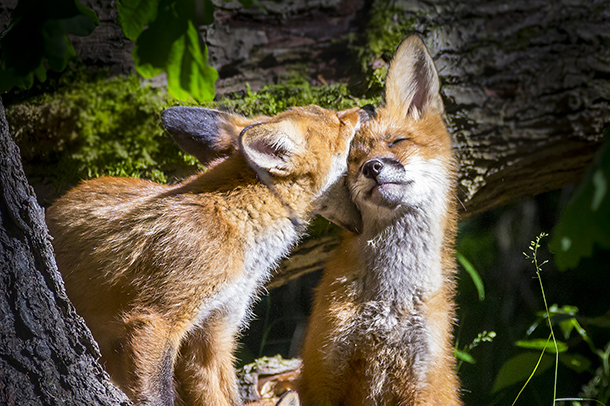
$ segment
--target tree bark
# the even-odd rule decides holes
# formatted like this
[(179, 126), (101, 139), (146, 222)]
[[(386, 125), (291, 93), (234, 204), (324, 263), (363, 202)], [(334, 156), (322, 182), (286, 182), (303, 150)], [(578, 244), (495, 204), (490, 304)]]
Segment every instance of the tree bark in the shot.
[(127, 405), (131, 404), (125, 395), (110, 383), (108, 376), (96, 361), (100, 356), (98, 347), (83, 320), (77, 315), (64, 290), (62, 279), (57, 270), (43, 210), (38, 204), (32, 188), (28, 183), (22, 168), (19, 150), (12, 140), (4, 113), (4, 108), (0, 100), (0, 364), (0, 403), (4, 405)]
[[(610, 3), (603, 0), (519, 0), (510, 2), (486, 0), (440, 0), (433, 2), (410, 0), (330, 0), (277, 2), (263, 0), (265, 11), (241, 8), (238, 2), (216, 2), (215, 22), (203, 30), (211, 64), (219, 70), (218, 94), (243, 91), (247, 85), (256, 90), (267, 84), (281, 82), (290, 76), (288, 69), (300, 69), (313, 85), (351, 80), (358, 68), (349, 47), (365, 44), (367, 32), (373, 27), (373, 13), (384, 14), (387, 27), (381, 27), (382, 32), (397, 33), (398, 38), (416, 31), (425, 39), (439, 71), (448, 127), (453, 135), (460, 166), (458, 185), (461, 220), (501, 205), (577, 182), (602, 141), (604, 128), (610, 120), (609, 98), (610, 90)], [(132, 45), (121, 36), (113, 2), (106, 0), (86, 0), (100, 17), (101, 25), (90, 37), (73, 38), (80, 60), (92, 66), (105, 66), (116, 72), (123, 72), (133, 68), (129, 54)], [(288, 277), (321, 267), (328, 252), (337, 244), (337, 237), (307, 243), (298, 249), (283, 265), (280, 279), (271, 282), (271, 287)], [(375, 64), (387, 63), (387, 56), (375, 55)]]
[[(553, 190), (578, 181), (602, 142), (610, 117), (609, 103), (610, 99), (610, 3), (598, 0), (584, 2), (567, 0), (554, 2), (542, 0), (506, 2), (434, 1), (434, 6), (416, 2), (400, 1), (391, 3), (395, 21), (400, 18), (413, 20), (413, 30), (422, 34), (436, 62), (443, 85), (447, 124), (455, 139), (455, 148), (460, 164), (458, 186), (459, 209), (461, 220), (522, 198)], [(268, 286), (274, 287), (305, 273), (321, 269), (328, 252), (337, 245), (336, 237), (309, 242), (299, 247), (282, 265), (277, 277)], [(313, 259), (311, 251), (318, 253)]]

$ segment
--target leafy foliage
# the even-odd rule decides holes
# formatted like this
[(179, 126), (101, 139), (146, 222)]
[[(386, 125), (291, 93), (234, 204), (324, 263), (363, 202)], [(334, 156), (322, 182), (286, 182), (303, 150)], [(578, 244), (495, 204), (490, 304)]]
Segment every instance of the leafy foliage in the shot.
[[(214, 4), (209, 0), (121, 0), (117, 5), (119, 13), (119, 23), (126, 37), (137, 42), (132, 54), (136, 65), (137, 72), (145, 78), (152, 78), (164, 72), (167, 74), (168, 90), (173, 97), (185, 101), (192, 98), (198, 102), (211, 101), (215, 97), (214, 84), (218, 77), (218, 72), (208, 64), (207, 48), (196, 28), (203, 24), (213, 23)], [(239, 0), (244, 7), (252, 7), (253, 0)]]
[(539, 376), (547, 370), (553, 365), (553, 358), (549, 356), (544, 356), (534, 352), (526, 352), (517, 355), (505, 362), (497, 375), (491, 392), (495, 392), (527, 380), (531, 375), (532, 371), (535, 371), (534, 376)]
[(458, 360), (458, 363), (456, 369), (459, 371), (463, 361), (471, 364), (475, 364), (477, 360), (469, 353), (480, 344), (484, 342), (492, 342), (496, 335), (495, 331), (484, 331), (479, 333), (475, 339), (471, 343), (460, 350), (458, 347), (460, 343), (456, 343), (456, 347), (454, 350), (454, 354)]
[(610, 187), (610, 142), (608, 140), (596, 155), (592, 164), (578, 187), (555, 229), (553, 238), (550, 246), (555, 255), (555, 259), (558, 267), (563, 270), (576, 267), (582, 258), (591, 256), (595, 246), (606, 249), (610, 249), (610, 196), (608, 192)]
[[(609, 364), (610, 350), (610, 341), (606, 346), (606, 350), (598, 349), (586, 330), (582, 326), (577, 317), (578, 309), (574, 306), (566, 306), (560, 307), (556, 305), (548, 306), (545, 292), (540, 273), (541, 267), (549, 261), (539, 262), (538, 255), (541, 239), (549, 235), (542, 233), (530, 245), (531, 254), (524, 253), (526, 257), (531, 260), (536, 269), (536, 273), (545, 307), (545, 312), (538, 312), (538, 318), (527, 331), (527, 336), (530, 337), (543, 320), (549, 328), (550, 332), (547, 339), (531, 338), (516, 341), (515, 345), (521, 348), (541, 350), (540, 354), (529, 352), (521, 353), (505, 362), (496, 377), (492, 391), (496, 392), (520, 382), (526, 381), (513, 402), (515, 404), (533, 377), (541, 374), (553, 365), (552, 358), (545, 353), (555, 353), (555, 371), (553, 389), (553, 403), (560, 400), (577, 402), (594, 400), (601, 404), (608, 401), (610, 394), (609, 384), (610, 378), (610, 368)], [(570, 346), (567, 342), (557, 341), (553, 327), (554, 325), (558, 325), (565, 340), (569, 340), (574, 330), (588, 346), (591, 352), (598, 357), (602, 365), (596, 372), (595, 378), (580, 392), (586, 397), (572, 398), (558, 398), (557, 393), (559, 362), (578, 373), (589, 371), (592, 363), (587, 357), (577, 353), (568, 353)]]
[[(199, 24), (194, 0), (162, 0), (156, 1), (124, 0), (118, 3), (119, 22), (126, 36), (137, 42), (132, 54), (136, 64), (136, 69), (144, 78), (152, 78), (163, 72), (167, 72), (168, 90), (172, 96), (181, 100), (187, 100), (191, 97), (198, 101), (212, 100), (215, 94), (214, 84), (218, 77), (217, 71), (207, 64), (207, 50), (196, 28)], [(208, 16), (201, 19), (211, 22)], [(208, 13), (211, 7), (207, 7)]]
[(47, 77), (47, 67), (56, 72), (63, 71), (66, 67), (69, 59), (75, 56), (75, 52), (68, 38), (67, 34), (86, 36), (90, 34), (99, 23), (95, 13), (75, 0), (21, 0), (12, 13), (10, 26), (3, 32), (0, 42), (1, 49), (0, 76), (0, 94), (17, 86), (24, 90), (33, 86), (35, 76), (39, 81), (45, 81)]
[[(167, 74), (168, 90), (173, 97), (182, 100), (193, 99), (200, 102), (214, 99), (214, 84), (218, 77), (217, 71), (208, 64), (207, 49), (197, 29), (202, 24), (210, 24), (213, 20), (214, 4), (209, 0), (123, 0), (116, 4), (119, 12), (119, 23), (126, 37), (137, 42), (133, 52), (137, 72), (145, 78), (152, 78), (164, 72)], [(69, 60), (76, 55), (67, 35), (88, 36), (99, 23), (96, 14), (76, 0), (20, 0), (12, 15), (12, 23), (2, 35), (1, 44), (2, 53), (0, 65), (0, 94), (17, 86), (25, 90), (31, 88), (36, 78), (43, 83), (47, 78), (47, 68), (60, 73), (65, 69)], [(238, 0), (246, 7), (252, 7), (253, 0)]]
[(166, 93), (160, 89), (155, 89), (142, 85), (134, 74), (130, 77), (102, 78), (95, 80), (75, 80), (70, 86), (62, 87), (52, 94), (44, 94), (23, 102), (7, 107), (7, 117), (15, 131), (16, 140), (20, 146), (30, 179), (36, 183), (51, 184), (58, 192), (74, 185), (80, 180), (105, 175), (131, 176), (142, 177), (165, 183), (171, 174), (179, 168), (194, 168), (197, 160), (179, 152), (169, 137), (165, 136), (159, 122), (158, 113), (171, 102)]

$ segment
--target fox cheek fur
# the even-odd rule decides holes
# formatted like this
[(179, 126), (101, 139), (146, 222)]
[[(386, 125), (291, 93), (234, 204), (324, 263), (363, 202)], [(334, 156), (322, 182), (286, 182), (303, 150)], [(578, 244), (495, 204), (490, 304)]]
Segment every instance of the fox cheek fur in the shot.
[(455, 167), (450, 138), (442, 119), (443, 105), (439, 90), (439, 80), (432, 60), (420, 38), (411, 35), (403, 41), (391, 62), (386, 80), (385, 103), (357, 133), (350, 154), (346, 187), (354, 205), (362, 215), (353, 219), (362, 232), (357, 235), (345, 232), (344, 240), (328, 263), (316, 292), (313, 309), (302, 353), (303, 367), (298, 390), (305, 406), (336, 405), (459, 405), (459, 386), (454, 367), (452, 332), (454, 317), (455, 264), (453, 248), (457, 224), (454, 195)]
[(182, 148), (205, 163), (223, 156), (229, 157), (206, 171), (171, 187), (137, 179), (104, 177), (84, 182), (56, 201), (47, 211), (47, 221), (52, 235), (59, 269), (63, 274), (68, 294), (80, 315), (84, 317), (100, 346), (103, 363), (113, 379), (137, 405), (166, 405), (175, 404), (227, 406), (240, 404), (233, 367), (234, 338), (247, 316), (249, 305), (279, 259), (285, 255), (303, 233), (315, 206), (326, 206), (327, 192), (346, 170), (348, 149), (355, 132), (367, 115), (358, 108), (336, 112), (313, 106), (295, 108), (272, 117), (245, 118), (213, 110), (174, 106), (161, 114), (164, 126)]

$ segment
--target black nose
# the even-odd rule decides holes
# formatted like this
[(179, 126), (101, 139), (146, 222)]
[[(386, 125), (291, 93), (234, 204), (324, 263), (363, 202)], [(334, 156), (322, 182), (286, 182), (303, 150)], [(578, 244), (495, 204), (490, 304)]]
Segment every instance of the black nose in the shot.
[(383, 169), (384, 165), (383, 162), (377, 159), (373, 159), (368, 161), (363, 165), (362, 170), (362, 174), (367, 178), (371, 179), (375, 179)]

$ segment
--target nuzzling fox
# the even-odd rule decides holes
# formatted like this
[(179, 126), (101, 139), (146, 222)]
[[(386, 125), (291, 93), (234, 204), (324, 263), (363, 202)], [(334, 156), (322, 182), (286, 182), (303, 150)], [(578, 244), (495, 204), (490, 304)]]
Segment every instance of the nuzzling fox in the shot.
[(439, 79), (433, 62), (422, 40), (416, 36), (410, 36), (403, 41), (393, 58), (387, 75), (384, 106), (357, 132), (349, 157), (347, 184), (353, 201), (361, 213), (362, 234), (346, 234), (343, 242), (327, 265), (317, 291), (302, 354), (303, 368), (298, 391), (304, 406), (417, 405), (460, 405), (452, 342), (452, 328), (454, 317), (454, 241), (456, 230), (456, 212), (454, 196), (455, 167), (450, 138), (442, 119), (443, 104), (439, 91)]
[(115, 382), (139, 405), (173, 405), (175, 400), (190, 405), (224, 406), (240, 404), (233, 367), (235, 336), (247, 315), (249, 304), (277, 261), (286, 254), (304, 231), (314, 208), (345, 172), (350, 142), (366, 113), (358, 108), (337, 112), (315, 106), (297, 107), (272, 117), (249, 119), (213, 110), (185, 107), (171, 107), (161, 114), (164, 127), (182, 147), (205, 163), (222, 155), (231, 155), (206, 172), (196, 175), (172, 187), (136, 179), (104, 177), (84, 182), (59, 199), (46, 211), (59, 268), (63, 275), (68, 293), (78, 312), (84, 317), (100, 346), (103, 363)]

